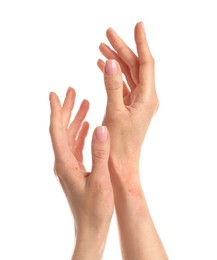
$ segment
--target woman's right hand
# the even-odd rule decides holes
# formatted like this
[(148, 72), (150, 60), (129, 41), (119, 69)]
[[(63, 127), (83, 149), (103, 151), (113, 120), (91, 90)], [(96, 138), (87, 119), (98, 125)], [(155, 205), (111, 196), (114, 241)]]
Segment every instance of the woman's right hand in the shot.
[[(137, 48), (138, 56), (133, 53), (132, 51), (114, 31), (110, 28), (107, 32), (107, 37), (114, 49), (113, 50), (103, 43), (99, 46), (103, 55), (108, 59), (105, 64), (102, 60), (98, 60), (98, 65), (104, 74), (104, 78), (107, 94), (107, 104), (105, 116), (103, 124), (107, 126), (109, 130), (111, 138), (111, 142), (109, 166), (114, 195), (115, 206), (119, 229), (122, 253), (123, 259), (129, 260), (134, 259), (144, 259), (167, 260), (168, 258), (154, 225), (147, 205), (139, 177), (139, 166), (140, 152), (142, 144), (152, 118), (158, 108), (159, 103), (155, 88), (154, 60), (149, 49), (143, 25), (142, 23), (138, 23), (135, 28), (135, 39)], [(123, 82), (122, 73), (124, 74), (128, 84)]]
[[(107, 29), (107, 37), (114, 50), (109, 47), (105, 43), (101, 43), (100, 50), (104, 56), (108, 59), (105, 64), (102, 60), (98, 60), (98, 65), (104, 73), (104, 78), (107, 94), (107, 104), (105, 116), (103, 123), (108, 127), (111, 137), (111, 146), (110, 157), (114, 170), (125, 166), (129, 167), (129, 163), (138, 162), (140, 154), (140, 150), (146, 133), (151, 120), (159, 105), (155, 87), (154, 60), (149, 49), (143, 24), (142, 21), (135, 26), (135, 39), (138, 55), (134, 54), (133, 52), (116, 33), (113, 29)], [(123, 82), (122, 73), (126, 76), (127, 83)]]

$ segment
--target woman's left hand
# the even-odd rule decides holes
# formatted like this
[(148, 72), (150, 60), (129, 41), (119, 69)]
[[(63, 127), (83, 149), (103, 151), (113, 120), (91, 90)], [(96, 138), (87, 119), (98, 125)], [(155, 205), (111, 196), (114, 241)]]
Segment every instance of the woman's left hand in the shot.
[[(88, 132), (89, 124), (84, 120), (89, 108), (89, 104), (87, 100), (83, 101), (73, 121), (70, 124), (71, 112), (74, 106), (76, 92), (73, 88), (69, 88), (67, 92), (65, 100), (62, 106), (57, 95), (53, 91), (50, 95), (51, 116), (50, 125), (50, 133), (55, 156), (54, 171), (60, 182), (69, 203), (74, 219), (76, 235), (76, 244), (73, 259), (81, 259), (85, 256), (85, 259), (101, 259), (111, 219), (113, 213), (114, 203), (113, 194), (108, 167), (108, 162), (110, 147), (110, 139), (108, 131), (105, 126), (100, 126), (95, 129), (92, 140), (92, 172), (86, 172), (83, 162), (83, 155), (82, 153), (86, 136)], [(86, 258), (85, 254), (88, 254)]]

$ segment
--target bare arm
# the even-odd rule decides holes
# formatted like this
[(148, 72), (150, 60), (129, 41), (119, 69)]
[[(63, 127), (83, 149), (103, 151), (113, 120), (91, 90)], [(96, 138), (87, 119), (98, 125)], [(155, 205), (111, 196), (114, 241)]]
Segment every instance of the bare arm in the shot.
[(101, 126), (96, 128), (93, 134), (92, 141), (92, 171), (87, 173), (83, 161), (83, 149), (86, 136), (88, 132), (89, 124), (84, 120), (89, 108), (89, 103), (85, 99), (82, 103), (73, 121), (70, 124), (71, 113), (75, 100), (75, 90), (71, 88), (68, 89), (65, 100), (62, 107), (58, 97), (54, 92), (50, 94), (51, 117), (50, 128), (51, 137), (55, 158), (54, 171), (58, 178), (68, 201), (74, 219), (76, 240), (74, 252), (72, 258), (74, 260), (101, 260), (110, 223), (113, 212), (114, 204), (113, 194), (108, 167), (108, 161), (110, 146), (110, 138), (106, 127)]
[[(141, 147), (150, 122), (159, 105), (155, 87), (154, 64), (154, 60), (149, 49), (143, 24), (139, 22), (135, 28), (135, 40), (137, 48), (138, 56), (132, 52), (132, 51), (116, 33), (112, 28), (108, 29), (107, 33), (107, 37), (113, 48), (113, 49), (103, 43), (100, 46), (100, 50), (104, 56), (108, 59), (105, 64), (102, 60), (98, 60), (98, 65), (104, 73), (105, 84), (108, 98), (105, 116), (103, 124), (108, 127), (111, 137), (111, 143), (109, 163), (109, 167), (114, 194), (114, 198), (117, 215), (121, 244), (123, 259), (128, 260), (136, 259), (139, 260), (163, 260), (168, 258), (152, 220), (139, 179), (139, 164)], [(123, 82), (122, 73), (124, 74), (127, 82)]]

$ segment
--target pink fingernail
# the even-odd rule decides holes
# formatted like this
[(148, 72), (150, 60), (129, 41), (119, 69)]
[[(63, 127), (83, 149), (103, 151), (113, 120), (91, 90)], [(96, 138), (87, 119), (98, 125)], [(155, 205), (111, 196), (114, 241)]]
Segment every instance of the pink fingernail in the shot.
[(106, 126), (100, 126), (96, 128), (96, 133), (95, 131), (97, 139), (102, 142), (106, 141), (108, 137), (108, 131)]
[(109, 75), (113, 75), (117, 74), (118, 70), (118, 68), (116, 60), (112, 59), (108, 60), (107, 59), (105, 66), (105, 72)]

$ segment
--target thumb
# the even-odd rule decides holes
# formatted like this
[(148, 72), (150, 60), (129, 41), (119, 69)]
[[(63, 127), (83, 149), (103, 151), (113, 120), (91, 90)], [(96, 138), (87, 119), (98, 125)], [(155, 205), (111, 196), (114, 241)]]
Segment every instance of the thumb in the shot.
[(123, 85), (122, 72), (120, 67), (117, 61), (113, 59), (110, 59), (106, 61), (104, 71), (104, 80), (107, 93), (107, 107), (112, 106), (112, 108), (117, 109), (121, 109), (124, 107), (123, 94)]
[(109, 133), (106, 126), (100, 126), (95, 129), (92, 140), (92, 173), (94, 174), (98, 174), (102, 175), (105, 171), (108, 175), (108, 161), (110, 149), (110, 140)]

